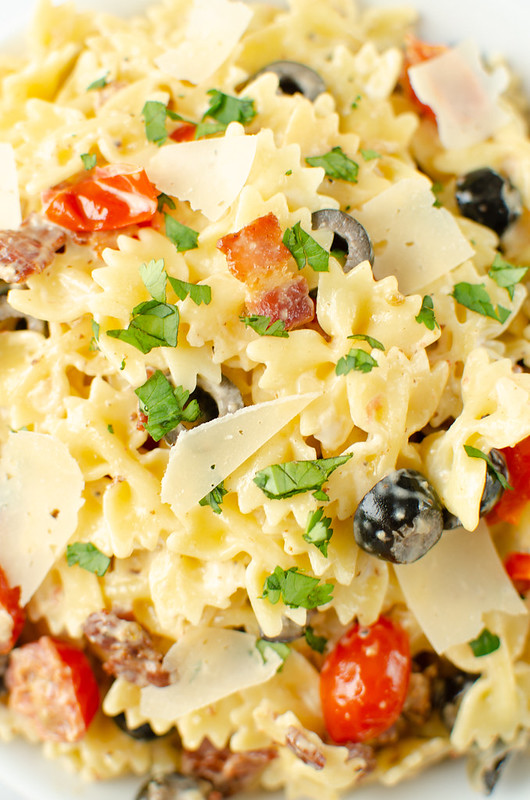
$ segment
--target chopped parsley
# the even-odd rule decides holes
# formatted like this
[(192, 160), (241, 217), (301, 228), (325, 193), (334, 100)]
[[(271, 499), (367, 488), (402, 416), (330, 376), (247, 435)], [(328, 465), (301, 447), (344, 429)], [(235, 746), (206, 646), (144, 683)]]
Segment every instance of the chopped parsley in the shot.
[(356, 183), (358, 175), (358, 164), (346, 155), (340, 146), (333, 148), (327, 153), (320, 156), (308, 157), (305, 160), (308, 165), (315, 167), (323, 167), (327, 178), (344, 180), (349, 182)]
[(444, 188), (443, 184), (439, 181), (435, 181), (431, 186), (431, 190), (435, 197), (435, 199), (433, 203), (433, 207), (439, 208), (443, 205), (441, 201), (439, 196)]
[(172, 211), (176, 208), (176, 204), (171, 197), (164, 193), (160, 193), (157, 198), (157, 209), (159, 212), (163, 212), (164, 206), (168, 206)]
[(105, 75), (95, 80), (87, 86), (86, 91), (91, 91), (103, 88), (108, 85), (108, 75), (109, 75), (108, 71)]
[(471, 648), (475, 657), (481, 657), (489, 654), (497, 650), (500, 646), (500, 640), (498, 636), (492, 633), (486, 628), (484, 628), (476, 639), (469, 642)]
[(329, 270), (329, 254), (312, 236), (302, 229), (299, 221), (291, 228), (286, 230), (283, 237), (283, 243), (289, 250), (295, 259), (299, 270), (303, 269), (308, 264), (315, 272), (324, 272)]
[(68, 566), (72, 566), (78, 564), (80, 567), (101, 577), (106, 573), (110, 565), (111, 559), (99, 550), (97, 547), (90, 543), (77, 542), (67, 546), (66, 556)]
[[(210, 103), (200, 122), (197, 126), (195, 136), (198, 138), (224, 131), (231, 122), (238, 122), (244, 125), (248, 124), (255, 116), (257, 112), (254, 107), (254, 100), (248, 97), (238, 98), (224, 93), (216, 89), (212, 89), (207, 92), (210, 97)], [(214, 122), (208, 122), (208, 118)]]
[(461, 282), (454, 285), (452, 295), (458, 303), (475, 312), (498, 321), (502, 324), (507, 320), (511, 312), (507, 309), (500, 305), (495, 309), (485, 288), (485, 284), (473, 284), (466, 282)]
[(464, 450), (469, 457), (481, 459), (486, 462), (488, 472), (495, 478), (497, 479), (504, 489), (513, 489), (502, 472), (496, 468), (490, 456), (484, 453), (480, 450), (470, 445), (464, 445)]
[(254, 481), (269, 499), (282, 499), (313, 490), (317, 499), (329, 500), (328, 496), (323, 492), (322, 487), (334, 470), (348, 461), (353, 456), (349, 455), (311, 460), (292, 461), (279, 464), (275, 464), (258, 471), (254, 477)]
[(261, 336), (273, 336), (287, 338), (289, 334), (285, 329), (285, 323), (281, 320), (277, 320), (272, 323), (270, 316), (258, 315), (252, 315), (250, 316), (240, 316), (240, 321), (244, 323), (246, 327), (250, 327)]
[(143, 385), (134, 390), (139, 399), (141, 411), (146, 414), (148, 419), (145, 428), (149, 434), (155, 441), (159, 441), (165, 434), (172, 430), (182, 421), (193, 422), (200, 414), (200, 409), (196, 400), (189, 401), (189, 392), (181, 386), (174, 387), (161, 371), (157, 370)]
[(166, 290), (167, 274), (165, 270), (165, 263), (163, 259), (153, 260), (140, 266), (140, 274), (143, 282), (152, 298), (162, 303), (166, 301)]
[(208, 305), (211, 301), (211, 287), (205, 284), (200, 285), (191, 283), (175, 278), (168, 276), (168, 281), (180, 300), (184, 300), (188, 296), (197, 305), (203, 304)]
[(379, 366), (377, 361), (367, 352), (358, 348), (351, 348), (349, 352), (346, 356), (340, 358), (336, 365), (335, 369), (336, 375), (345, 375), (352, 371), (359, 371), (364, 373), (368, 373), (375, 367)]
[(304, 633), (305, 639), (310, 648), (317, 652), (322, 654), (324, 652), (327, 642), (327, 638), (323, 636), (319, 636), (314, 633), (313, 626), (307, 625)]
[(352, 334), (347, 337), (349, 339), (366, 341), (373, 349), (378, 349), (384, 352), (385, 348), (384, 345), (378, 340), (368, 335), (364, 334)]
[(357, 94), (353, 101), (352, 100), (351, 107), (353, 109), (357, 109), (359, 105), (359, 103), (362, 99), (362, 95), (361, 94)]
[(178, 252), (184, 252), (198, 247), (198, 232), (189, 227), (184, 225), (165, 212), (165, 234), (170, 241), (174, 244)]
[(285, 605), (294, 608), (302, 607), (308, 609), (312, 609), (327, 603), (332, 600), (333, 585), (328, 583), (319, 585), (319, 579), (305, 574), (295, 566), (286, 571), (277, 566), (264, 582), (262, 598), (268, 599), (274, 606), (281, 598)]
[(114, 434), (115, 433), (113, 425), (110, 422), (107, 426), (107, 429), (110, 434)]
[(91, 322), (92, 333), (93, 335), (89, 345), (89, 350), (94, 351), (99, 350), (99, 344), (100, 324), (93, 319)]
[(323, 508), (317, 508), (314, 512), (309, 514), (305, 532), (302, 538), (309, 543), (315, 545), (326, 558), (328, 555), (327, 548), (330, 540), (333, 534), (333, 530), (331, 526), (332, 519), (323, 515)]
[(529, 268), (528, 266), (516, 267), (504, 259), (497, 253), (488, 273), (489, 277), (493, 279), (499, 286), (506, 289), (511, 299), (513, 300), (514, 294), (514, 286), (524, 278)]
[(141, 112), (144, 119), (146, 137), (148, 141), (152, 142), (160, 146), (168, 139), (168, 133), (166, 127), (166, 119), (168, 117), (174, 120), (185, 121), (179, 114), (168, 109), (166, 105), (159, 101), (146, 101)]
[(90, 170), (96, 166), (97, 162), (97, 158), (96, 154), (85, 153), (80, 156), (85, 170)]
[(176, 347), (178, 339), (179, 317), (179, 312), (176, 306), (161, 301), (153, 300), (142, 303), (133, 308), (131, 321), (127, 329), (113, 329), (106, 332), (108, 336), (118, 339), (135, 347), (145, 354), (149, 353), (153, 348), (165, 346)]
[(373, 160), (381, 157), (381, 154), (375, 150), (368, 148), (367, 149), (361, 148), (360, 152), (364, 160), (367, 161)]
[(224, 496), (228, 493), (224, 486), (224, 482), (223, 481), (198, 502), (200, 506), (208, 506), (208, 504), (217, 515), (222, 513), (221, 507)]
[(266, 662), (266, 650), (271, 649), (279, 655), (282, 660), (282, 664), (280, 664), (277, 671), (279, 672), (283, 669), (283, 664), (291, 652), (289, 645), (279, 642), (275, 642), (264, 639), (257, 639), (256, 646), (262, 657), (264, 662)]
[(414, 319), (420, 324), (424, 324), (431, 332), (436, 327), (440, 328), (434, 314), (434, 304), (431, 296), (425, 295), (422, 301), (422, 305), (418, 314)]

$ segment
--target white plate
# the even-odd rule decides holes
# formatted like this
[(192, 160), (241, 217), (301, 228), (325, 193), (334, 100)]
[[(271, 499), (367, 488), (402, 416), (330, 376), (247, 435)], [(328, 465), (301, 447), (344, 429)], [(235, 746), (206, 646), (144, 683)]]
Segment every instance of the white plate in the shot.
[[(408, 0), (422, 15), (419, 33), (430, 41), (451, 43), (470, 37), (477, 41), (486, 55), (504, 54), (513, 68), (517, 70), (530, 96), (530, 50), (527, 33), (530, 26), (530, 5), (524, 0), (437, 0)], [(0, 800), (133, 800), (141, 781), (130, 779), (97, 784), (83, 784), (75, 776), (65, 773), (57, 763), (46, 761), (38, 749), (23, 742), (0, 744)], [(426, 800), (476, 800), (481, 796), (471, 791), (466, 780), (464, 763), (460, 761), (440, 765), (413, 780), (390, 789), (375, 786), (356, 791), (352, 800)], [(527, 758), (521, 756), (510, 761), (495, 792), (495, 800), (527, 800), (530, 796), (530, 765)], [(6, 41), (30, 22), (34, 0), (0, 0), (0, 39)], [(144, 8), (147, 0), (76, 0), (79, 7), (100, 9), (124, 15), (129, 15)], [(382, 7), (403, 5), (407, 0), (365, 0), (366, 4)]]

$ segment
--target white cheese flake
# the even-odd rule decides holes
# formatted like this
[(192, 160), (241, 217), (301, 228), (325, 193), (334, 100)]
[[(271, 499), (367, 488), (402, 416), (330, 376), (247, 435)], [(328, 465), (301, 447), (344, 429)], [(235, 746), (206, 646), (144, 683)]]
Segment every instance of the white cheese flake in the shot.
[(215, 137), (167, 145), (160, 149), (149, 161), (146, 166), (148, 177), (160, 191), (184, 201), (189, 201), (192, 209), (201, 211), (212, 221), (219, 219), (239, 195), (249, 175), (256, 152), (258, 138), (254, 135), (226, 135), (222, 138)]
[(404, 294), (417, 293), (424, 287), (462, 263), (474, 254), (474, 250), (460, 230), (454, 218), (447, 209), (434, 206), (435, 199), (430, 181), (425, 176), (417, 175), (399, 181), (364, 204), (355, 214), (370, 236), (376, 253), (373, 272), (377, 281), (392, 274), (397, 277), (399, 289)]
[(505, 67), (498, 67), (491, 73), (487, 72), (482, 63), (477, 45), (471, 41), (466, 41), (442, 54), (409, 68), (408, 73), (412, 88), (420, 101), (431, 108), (436, 117), (440, 141), (446, 149), (468, 147), (483, 141), (493, 134), (508, 121), (509, 117), (499, 104), (499, 95), (508, 87), (509, 77)]
[(13, 148), (11, 144), (0, 141), (0, 229), (15, 229), (19, 227), (22, 221), (19, 194), (17, 171)]
[(0, 562), (11, 585), (21, 587), (21, 603), (25, 605), (42, 582), (51, 567), (64, 550), (77, 525), (78, 512), (83, 502), (82, 493), (84, 482), (80, 468), (63, 443), (49, 435), (23, 431), (10, 434), (3, 448), (0, 464)]
[(267, 648), (263, 657), (256, 647), (256, 638), (250, 634), (230, 629), (202, 628), (189, 630), (173, 645), (165, 656), (163, 664), (166, 669), (176, 675), (176, 682), (162, 688), (151, 686), (141, 689), (140, 712), (148, 718), (173, 721), (239, 691), (265, 682), (274, 676), (282, 662), (281, 657), (271, 648)]
[(184, 40), (180, 45), (161, 54), (155, 61), (157, 67), (172, 77), (195, 84), (199, 84), (210, 78), (231, 54), (245, 31), (253, 14), (251, 8), (245, 3), (226, 0), (195, 0), (189, 16)]
[(161, 499), (170, 505), (176, 515), (186, 513), (214, 488), (233, 472), (257, 450), (317, 397), (317, 392), (292, 396), (253, 405), (181, 433), (171, 451), (168, 465), (162, 483)]
[(482, 522), (474, 532), (462, 530), (446, 531), (439, 542), (421, 559), (409, 565), (400, 565), (395, 567), (396, 574), (407, 603), (435, 650), (441, 654), (452, 646), (468, 642), (477, 637), (484, 626), (483, 615), (490, 611), (498, 611), (513, 615), (528, 613), (506, 572), (493, 544), (486, 524)]

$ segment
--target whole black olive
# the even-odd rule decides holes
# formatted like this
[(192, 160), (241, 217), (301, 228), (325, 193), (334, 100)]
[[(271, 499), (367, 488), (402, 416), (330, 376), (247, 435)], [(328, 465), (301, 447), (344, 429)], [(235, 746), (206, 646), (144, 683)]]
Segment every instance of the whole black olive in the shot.
[(320, 75), (312, 69), (300, 63), (287, 60), (281, 60), (269, 64), (261, 69), (252, 79), (266, 72), (273, 72), (279, 77), (279, 90), (283, 93), (289, 95), (300, 93), (312, 102), (321, 94), (326, 91), (326, 87)]
[(132, 738), (139, 741), (151, 741), (160, 737), (152, 729), (148, 723), (143, 724), (133, 729), (129, 728), (127, 724), (125, 714), (121, 713), (112, 718), (114, 722), (120, 730)]
[[(492, 469), (487, 468), (484, 489), (482, 494), (479, 513), (481, 517), (487, 515), (493, 508), (500, 499), (504, 492), (504, 488)], [(504, 456), (499, 450), (493, 448), (488, 455), (495, 469), (503, 475), (509, 481), (508, 470)], [(449, 530), (457, 528), (462, 526), (460, 519), (455, 515), (450, 512), (444, 506), (443, 511), (444, 529)]]
[(500, 236), (504, 233), (508, 226), (520, 216), (522, 209), (522, 202), (518, 190), (505, 178), (491, 168), (485, 167), (473, 171), (459, 178), (456, 184), (456, 199), (460, 212), (464, 216), (490, 228)]
[(206, 800), (211, 794), (213, 790), (213, 786), (209, 781), (188, 777), (176, 772), (157, 777), (151, 777), (140, 789), (135, 800)]
[(419, 559), (436, 544), (443, 532), (443, 522), (442, 505), (434, 489), (424, 476), (415, 470), (401, 469), (392, 472), (380, 481), (364, 496), (355, 513), (353, 527), (355, 540), (359, 546), (367, 552), (384, 560), (399, 564), (411, 563)]
[(338, 209), (322, 209), (312, 213), (311, 221), (313, 230), (324, 229), (330, 229), (335, 235), (331, 248), (344, 249), (348, 252), (343, 268), (347, 273), (364, 260), (368, 260), (373, 267), (374, 255), (371, 241), (364, 227), (350, 215)]

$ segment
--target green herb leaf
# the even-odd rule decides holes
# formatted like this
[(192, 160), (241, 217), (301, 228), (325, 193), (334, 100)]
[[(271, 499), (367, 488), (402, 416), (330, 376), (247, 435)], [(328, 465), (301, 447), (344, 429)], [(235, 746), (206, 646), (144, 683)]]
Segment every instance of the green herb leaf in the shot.
[(154, 440), (158, 441), (168, 432), (176, 427), (182, 421), (193, 422), (200, 414), (200, 409), (196, 400), (188, 401), (190, 393), (180, 386), (174, 387), (161, 371), (157, 370), (143, 385), (136, 389), (135, 394), (139, 397), (141, 410), (147, 415), (148, 421), (145, 427), (147, 431)]
[(330, 178), (344, 180), (349, 182), (356, 183), (358, 175), (358, 164), (346, 155), (339, 145), (327, 153), (321, 156), (309, 157), (305, 159), (306, 163), (314, 167), (320, 166), (324, 168), (326, 176)]
[(384, 352), (385, 348), (384, 345), (378, 340), (368, 335), (364, 334), (352, 334), (347, 337), (348, 339), (361, 340), (365, 341), (374, 349), (378, 349)]
[[(225, 130), (229, 123), (234, 122), (238, 122), (244, 125), (248, 124), (255, 116), (257, 112), (254, 107), (254, 100), (248, 97), (238, 98), (224, 93), (216, 89), (212, 89), (207, 92), (210, 97), (210, 104), (203, 116), (202, 121), (197, 126), (195, 138), (220, 132)], [(215, 123), (207, 122), (203, 122), (208, 118), (215, 120)]]
[(224, 482), (223, 481), (198, 502), (200, 506), (207, 506), (209, 505), (216, 514), (221, 514), (222, 510), (221, 507), (224, 496), (228, 493), (224, 486)]
[(303, 269), (308, 264), (314, 271), (319, 272), (329, 271), (329, 253), (312, 237), (302, 228), (299, 221), (291, 228), (286, 230), (283, 237), (283, 242), (295, 259), (299, 270)]
[(127, 329), (113, 329), (106, 332), (108, 336), (121, 340), (135, 347), (145, 354), (149, 353), (153, 348), (165, 346), (176, 347), (178, 339), (179, 318), (179, 312), (176, 306), (154, 300), (137, 305), (133, 310), (132, 319)]
[(471, 648), (475, 657), (481, 657), (489, 654), (497, 650), (500, 646), (500, 640), (498, 636), (492, 633), (485, 627), (476, 639), (469, 642)]
[(250, 327), (261, 336), (273, 336), (287, 338), (289, 334), (285, 329), (285, 323), (281, 320), (277, 320), (271, 324), (271, 316), (255, 315), (249, 316), (240, 316), (240, 321), (244, 323), (246, 327)]
[(313, 460), (295, 461), (272, 465), (257, 472), (254, 481), (269, 499), (281, 499), (286, 498), (309, 491), (319, 491), (335, 469), (347, 462), (353, 456), (349, 455)]
[(180, 223), (166, 212), (165, 217), (165, 234), (176, 247), (178, 252), (184, 252), (198, 247), (198, 232), (187, 226)]
[(91, 326), (93, 334), (89, 347), (90, 351), (94, 351), (99, 350), (99, 344), (100, 324), (93, 319), (91, 322)]
[(362, 156), (365, 161), (373, 160), (381, 157), (380, 153), (372, 149), (366, 149), (360, 148), (360, 152)]
[(123, 357), (122, 361), (119, 368), (121, 370), (119, 371), (123, 371), (125, 369), (126, 363), (126, 357)]
[(159, 101), (147, 101), (142, 108), (142, 113), (144, 120), (146, 137), (148, 141), (152, 142), (160, 146), (166, 141), (168, 134), (166, 128), (167, 108), (165, 104)]
[(68, 566), (72, 566), (77, 564), (82, 568), (95, 574), (100, 577), (106, 574), (112, 560), (100, 551), (97, 547), (90, 543), (77, 542), (67, 546), (66, 557)]
[(517, 267), (505, 260), (497, 253), (488, 273), (488, 274), (499, 286), (506, 289), (511, 299), (513, 300), (514, 294), (514, 288), (517, 283), (521, 282), (529, 268), (529, 266)]
[(267, 649), (271, 649), (277, 653), (282, 660), (282, 664), (279, 665), (277, 672), (281, 672), (283, 668), (283, 664), (289, 655), (291, 651), (290, 647), (287, 644), (279, 642), (273, 642), (263, 639), (257, 639), (256, 646), (262, 656), (264, 662), (267, 662), (266, 653)]
[(435, 199), (433, 203), (433, 207), (439, 208), (443, 205), (439, 197), (440, 193), (443, 191), (444, 187), (441, 182), (434, 182), (431, 187), (431, 190), (435, 197)]
[(276, 604), (281, 598), (286, 605), (293, 608), (301, 607), (311, 609), (329, 602), (332, 598), (331, 593), (335, 587), (331, 584), (325, 583), (319, 586), (319, 579), (305, 574), (297, 568), (293, 567), (286, 571), (277, 566), (272, 574), (267, 577), (264, 583), (262, 597), (268, 599), (272, 604)]
[(327, 547), (333, 533), (331, 526), (331, 518), (323, 516), (323, 508), (317, 508), (314, 512), (309, 514), (308, 520), (306, 526), (306, 530), (302, 538), (309, 543), (316, 546), (326, 558), (328, 556)]
[(496, 468), (489, 455), (474, 447), (469, 445), (464, 445), (464, 450), (469, 457), (481, 459), (486, 462), (488, 470), (493, 477), (496, 478), (505, 490), (513, 489), (502, 472)]
[(168, 277), (169, 282), (178, 297), (182, 300), (189, 296), (196, 305), (203, 303), (207, 306), (211, 301), (211, 287), (205, 284), (201, 285), (193, 284), (176, 278)]
[(485, 284), (471, 284), (466, 282), (462, 282), (454, 285), (452, 295), (458, 303), (475, 312), (494, 319), (498, 321), (502, 324), (506, 321), (511, 312), (498, 304), (496, 311), (492, 304), (491, 300), (485, 288)]
[(90, 84), (87, 87), (86, 91), (91, 91), (103, 88), (108, 84), (108, 77), (109, 73), (107, 72), (105, 75), (95, 80)]
[(107, 429), (110, 434), (114, 434), (115, 432), (112, 424), (110, 422), (107, 426)]
[(322, 654), (324, 652), (327, 642), (327, 638), (323, 636), (319, 636), (314, 633), (313, 626), (307, 625), (305, 629), (304, 635), (307, 643), (311, 648), (317, 652)]
[(172, 210), (176, 209), (176, 205), (171, 197), (164, 193), (160, 193), (157, 198), (157, 210), (162, 213), (164, 206), (168, 206)]
[(361, 94), (357, 94), (354, 100), (351, 104), (351, 108), (353, 109), (357, 109), (359, 105), (359, 103), (362, 99), (362, 95)]
[(97, 158), (96, 154), (85, 153), (80, 156), (85, 170), (90, 170), (96, 166), (97, 162)]
[(434, 330), (435, 327), (440, 327), (434, 315), (434, 307), (432, 297), (428, 295), (425, 295), (422, 301), (422, 305), (418, 314), (415, 319), (419, 324), (423, 324), (430, 330)]
[(370, 372), (373, 368), (378, 366), (378, 362), (368, 353), (361, 349), (355, 348), (351, 348), (349, 352), (346, 356), (340, 358), (336, 365), (335, 371), (337, 375), (344, 375), (353, 370), (365, 373)]
[(146, 264), (145, 263), (140, 266), (140, 274), (143, 282), (153, 299), (161, 303), (165, 303), (166, 297), (166, 290), (167, 274), (165, 270), (165, 263), (163, 258), (156, 260), (152, 260)]

